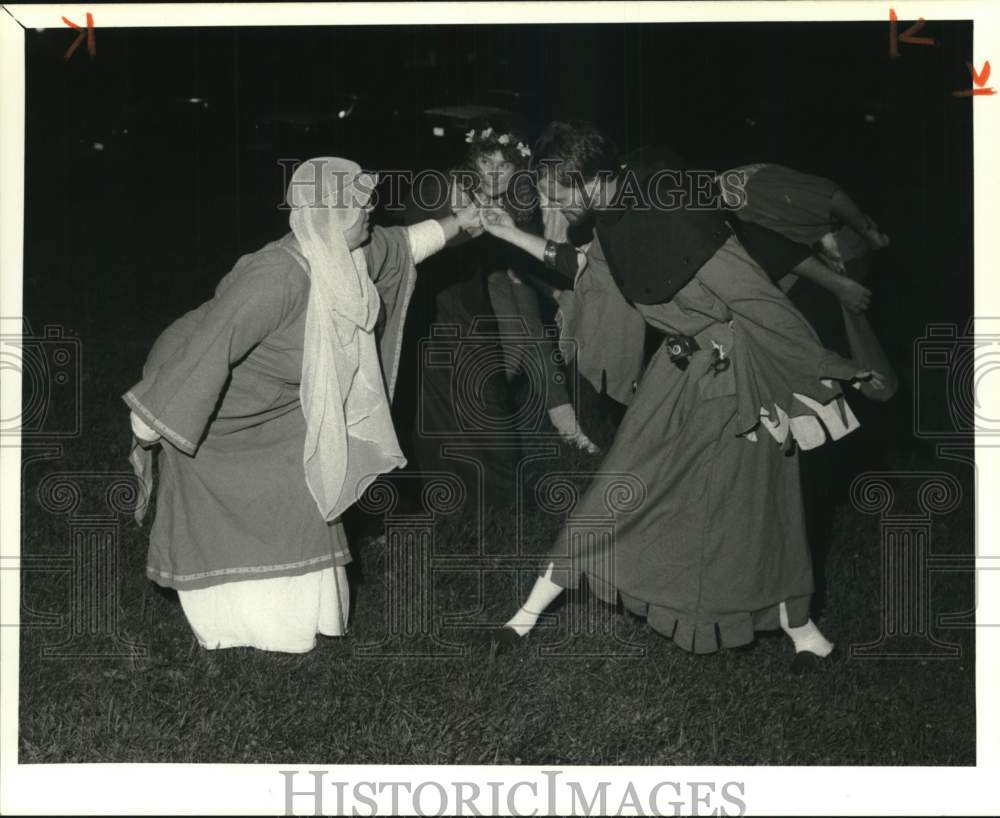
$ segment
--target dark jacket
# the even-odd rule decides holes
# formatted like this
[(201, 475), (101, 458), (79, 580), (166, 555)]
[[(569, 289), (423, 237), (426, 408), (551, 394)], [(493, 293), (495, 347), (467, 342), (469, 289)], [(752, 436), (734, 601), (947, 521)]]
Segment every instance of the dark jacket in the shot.
[(709, 174), (694, 177), (682, 159), (667, 147), (642, 148), (629, 156), (624, 164), (612, 208), (596, 211), (596, 230), (613, 276), (624, 296), (634, 303), (653, 304), (667, 301), (692, 278), (699, 268), (707, 262), (732, 234), (721, 205), (696, 210), (694, 198), (700, 178), (702, 189)]

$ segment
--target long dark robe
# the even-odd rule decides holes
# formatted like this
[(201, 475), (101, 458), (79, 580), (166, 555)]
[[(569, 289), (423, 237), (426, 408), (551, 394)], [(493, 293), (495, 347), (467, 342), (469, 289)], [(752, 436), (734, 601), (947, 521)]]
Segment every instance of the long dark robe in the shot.
[[(778, 604), (786, 601), (792, 626), (805, 624), (814, 583), (803, 515), (797, 453), (789, 438), (780, 446), (759, 423), (762, 409), (777, 417), (779, 406), (792, 417), (815, 418), (815, 412), (794, 396), (801, 393), (835, 414), (841, 410), (843, 397), (839, 387), (824, 385), (826, 379), (850, 379), (858, 367), (823, 348), (807, 322), (733, 238), (667, 303), (638, 307), (647, 322), (665, 332), (693, 336), (701, 347), (683, 368), (672, 362), (664, 345), (651, 359), (599, 473), (573, 509), (550, 555), (557, 568), (553, 580), (571, 587), (586, 573), (593, 593), (611, 603), (620, 595), (624, 604), (686, 650), (704, 653), (751, 642), (755, 630), (778, 628)], [(727, 368), (712, 368), (718, 345), (730, 362)]]

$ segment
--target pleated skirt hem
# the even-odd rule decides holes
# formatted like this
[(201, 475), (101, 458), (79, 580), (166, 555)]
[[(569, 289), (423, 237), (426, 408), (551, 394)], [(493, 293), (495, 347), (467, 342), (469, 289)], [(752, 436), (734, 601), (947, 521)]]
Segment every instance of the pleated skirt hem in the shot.
[(657, 633), (670, 639), (681, 649), (696, 654), (711, 654), (723, 649), (737, 648), (753, 643), (757, 631), (776, 630), (780, 628), (779, 607), (781, 601), (785, 601), (791, 627), (796, 627), (805, 624), (809, 617), (811, 594), (802, 595), (779, 601), (756, 610), (693, 617), (688, 613), (643, 600), (624, 591), (610, 586), (593, 576), (587, 575), (591, 591), (606, 603), (613, 604), (620, 599), (624, 608), (633, 614), (644, 619)]

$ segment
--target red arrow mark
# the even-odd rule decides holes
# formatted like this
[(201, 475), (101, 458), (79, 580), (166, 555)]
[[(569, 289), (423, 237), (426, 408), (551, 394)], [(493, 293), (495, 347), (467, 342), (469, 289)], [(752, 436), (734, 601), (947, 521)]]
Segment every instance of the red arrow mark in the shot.
[(973, 64), (968, 62), (966, 63), (971, 74), (974, 87), (960, 91), (953, 92), (954, 97), (962, 97), (980, 95), (992, 95), (997, 93), (994, 89), (984, 87), (989, 78), (991, 69), (989, 61), (985, 60), (981, 73), (977, 72)]
[(76, 24), (65, 17), (61, 17), (62, 21), (68, 26), (79, 33), (67, 51), (64, 56), (64, 61), (69, 60), (86, 36), (88, 53), (92, 59), (96, 54), (96, 40), (94, 32), (93, 17), (92, 13), (86, 13), (86, 20), (87, 29), (85, 35), (81, 27)]
[(899, 57), (898, 42), (916, 45), (934, 45), (934, 38), (928, 37), (919, 37), (913, 36), (925, 26), (926, 21), (921, 17), (901, 34), (897, 35), (898, 19), (894, 9), (890, 8), (889, 12), (890, 24), (889, 55), (893, 58)]

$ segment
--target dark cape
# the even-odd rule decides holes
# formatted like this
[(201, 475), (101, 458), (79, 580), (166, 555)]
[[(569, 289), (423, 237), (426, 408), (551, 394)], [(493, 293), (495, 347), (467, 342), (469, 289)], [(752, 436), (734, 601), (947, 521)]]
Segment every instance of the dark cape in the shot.
[(655, 304), (665, 302), (683, 287), (732, 235), (714, 183), (705, 186), (708, 176), (692, 173), (682, 158), (668, 148), (648, 146), (629, 155), (618, 176), (618, 187), (609, 208), (596, 210), (596, 232), (615, 280), (625, 297), (635, 304)]

